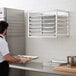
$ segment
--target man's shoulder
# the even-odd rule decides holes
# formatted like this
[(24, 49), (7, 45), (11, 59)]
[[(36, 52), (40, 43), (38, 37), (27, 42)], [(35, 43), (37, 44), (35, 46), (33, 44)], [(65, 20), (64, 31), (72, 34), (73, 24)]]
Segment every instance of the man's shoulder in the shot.
[(0, 44), (2, 42), (6, 42), (5, 39), (0, 37)]
[(3, 41), (3, 39), (4, 38), (0, 37), (0, 41)]
[(0, 38), (3, 38), (1, 35)]

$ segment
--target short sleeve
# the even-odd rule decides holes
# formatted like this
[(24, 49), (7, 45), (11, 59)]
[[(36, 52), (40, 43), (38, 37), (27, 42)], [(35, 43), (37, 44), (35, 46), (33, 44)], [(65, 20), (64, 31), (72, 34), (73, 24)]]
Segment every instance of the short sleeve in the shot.
[(5, 39), (3, 39), (0, 43), (0, 52), (2, 55), (3, 56), (7, 55), (9, 52), (9, 50), (8, 45)]

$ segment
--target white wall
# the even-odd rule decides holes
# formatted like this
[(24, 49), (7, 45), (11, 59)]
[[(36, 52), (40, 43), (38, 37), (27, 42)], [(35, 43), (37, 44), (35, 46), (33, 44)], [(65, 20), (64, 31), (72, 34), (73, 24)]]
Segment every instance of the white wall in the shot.
[(76, 1), (75, 0), (71, 1), (73, 0), (12, 0), (14, 1), (8, 0), (0, 0), (0, 7), (7, 7), (16, 8), (28, 10), (38, 11), (41, 10), (39, 11), (43, 10), (41, 11), (45, 10), (58, 9), (58, 8), (61, 9), (70, 9), (75, 10), (75, 5)]
[(76, 0), (2, 0), (2, 1), (0, 0), (0, 7), (5, 7), (16, 8), (25, 10), (25, 12), (28, 11), (49, 11), (54, 9), (69, 10), (70, 10), (71, 14), (70, 15), (70, 37), (68, 38), (56, 39), (58, 38), (54, 39), (28, 39), (27, 34), (27, 24), (26, 27), (26, 47), (25, 45), (26, 49), (26, 54), (33, 55), (38, 55), (39, 57), (40, 58), (36, 61), (44, 62), (42, 61), (48, 61), (52, 58), (60, 60), (65, 60), (67, 55), (76, 55)]
[[(70, 15), (70, 36), (71, 37), (67, 38), (58, 39), (60, 38), (56, 39), (58, 38), (51, 39), (53, 38), (47, 39), (49, 38), (43, 39), (37, 39), (39, 38), (35, 39), (29, 39), (26, 37), (26, 53), (32, 55), (37, 55), (39, 56), (39, 60), (38, 61), (42, 62), (51, 60), (51, 58), (57, 59), (60, 60), (65, 60), (68, 55), (76, 55), (75, 53), (76, 51), (76, 35), (75, 31), (76, 31), (75, 25), (76, 23), (75, 18), (76, 20), (76, 13), (75, 15), (76, 11), (75, 7), (76, 5), (75, 6), (76, 1), (74, 0), (75, 1), (67, 0), (35, 0), (33, 1), (35, 2), (31, 1), (30, 5), (30, 9), (28, 6), (28, 10), (33, 11), (31, 10), (36, 11), (47, 11), (55, 9), (68, 10), (71, 12)], [(26, 26), (26, 34), (27, 36), (27, 24)]]

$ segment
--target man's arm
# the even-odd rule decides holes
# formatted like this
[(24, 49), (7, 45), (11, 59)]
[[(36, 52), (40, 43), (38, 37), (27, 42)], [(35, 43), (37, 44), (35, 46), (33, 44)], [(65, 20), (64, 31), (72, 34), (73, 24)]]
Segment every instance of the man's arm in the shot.
[(29, 57), (24, 58), (22, 57), (17, 56), (13, 57), (12, 55), (8, 54), (7, 53), (4, 57), (5, 60), (9, 62), (16, 62), (25, 63), (31, 60), (31, 58)]
[(6, 54), (4, 57), (5, 60), (11, 62), (20, 62), (22, 60), (18, 57), (14, 57), (10, 54)]

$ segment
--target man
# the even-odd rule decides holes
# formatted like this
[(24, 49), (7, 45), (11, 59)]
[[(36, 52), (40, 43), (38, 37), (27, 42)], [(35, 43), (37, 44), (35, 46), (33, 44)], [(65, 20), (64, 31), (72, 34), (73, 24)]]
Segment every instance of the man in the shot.
[(10, 54), (8, 46), (8, 44), (5, 39), (6, 33), (7, 33), (8, 23), (4, 21), (0, 21), (0, 76), (8, 76), (9, 69), (9, 65), (8, 62), (24, 62), (28, 61), (30, 59), (26, 58), (25, 61), (24, 60), (24, 58), (22, 61), (22, 59), (18, 57), (14, 57)]

